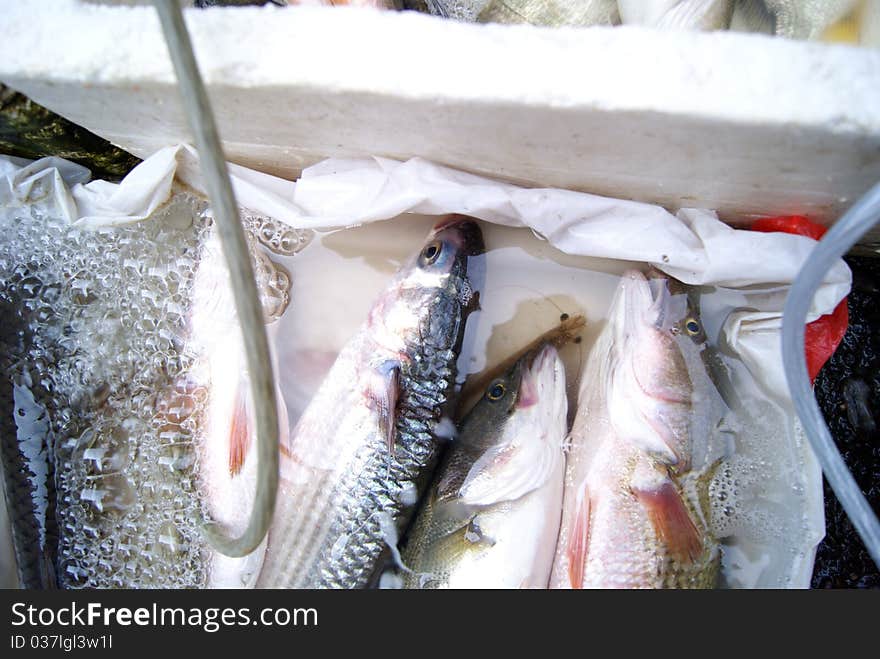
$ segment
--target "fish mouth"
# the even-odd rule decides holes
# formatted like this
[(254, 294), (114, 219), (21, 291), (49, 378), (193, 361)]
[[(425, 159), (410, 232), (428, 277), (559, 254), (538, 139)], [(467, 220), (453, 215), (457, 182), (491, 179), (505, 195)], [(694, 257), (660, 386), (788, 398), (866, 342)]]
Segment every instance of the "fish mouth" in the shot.
[[(625, 333), (647, 323), (656, 324), (648, 320), (649, 311), (653, 308), (658, 299), (648, 279), (642, 272), (635, 270), (629, 270), (622, 275), (619, 291), (621, 298), (620, 303), (613, 306), (618, 310), (617, 325), (620, 332)], [(651, 280), (657, 282), (656, 278)]]
[(450, 242), (462, 256), (476, 256), (485, 253), (485, 246), (481, 229), (475, 220), (465, 216), (455, 215), (438, 222), (434, 227), (432, 233), (433, 238)]
[(565, 379), (563, 366), (557, 350), (552, 344), (545, 344), (523, 358), (523, 363), (520, 385), (516, 405), (517, 409), (530, 407), (538, 403), (543, 396), (551, 398), (557, 396), (558, 390), (565, 387)]
[(638, 270), (628, 270), (622, 277), (620, 292), (622, 299), (619, 305), (618, 327), (624, 332), (633, 332), (636, 328), (649, 326), (661, 330), (668, 330), (685, 314), (686, 296), (676, 294), (673, 282), (678, 282), (658, 270), (653, 269), (646, 275)]

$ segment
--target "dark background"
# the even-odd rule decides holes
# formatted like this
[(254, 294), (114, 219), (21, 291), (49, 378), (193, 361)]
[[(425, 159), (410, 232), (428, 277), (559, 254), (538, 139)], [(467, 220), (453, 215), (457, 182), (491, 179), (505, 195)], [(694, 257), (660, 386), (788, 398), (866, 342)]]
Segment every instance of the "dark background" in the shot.
[[(880, 387), (880, 259), (873, 257), (847, 257), (847, 261), (853, 272), (853, 289), (848, 299), (850, 319), (849, 327), (841, 345), (819, 374), (815, 384), (816, 397), (843, 458), (876, 512), (880, 510)], [(880, 588), (880, 572), (871, 559), (826, 481), (824, 485), (826, 523), (826, 536), (818, 548), (812, 583), (813, 588)]]

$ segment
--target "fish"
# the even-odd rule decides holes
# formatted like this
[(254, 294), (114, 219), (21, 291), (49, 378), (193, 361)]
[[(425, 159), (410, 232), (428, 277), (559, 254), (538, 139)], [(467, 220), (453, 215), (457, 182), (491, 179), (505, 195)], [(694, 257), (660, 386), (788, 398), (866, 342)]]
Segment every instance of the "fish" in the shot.
[(734, 8), (734, 0), (617, 0), (622, 24), (640, 24), (665, 29), (723, 30), (728, 29)]
[(484, 247), (480, 226), (470, 218), (455, 215), (436, 224), (421, 248), (397, 271), (370, 310), (364, 323), (345, 345), (281, 450), (280, 481), (274, 517), (269, 530), (267, 549), (257, 586), (272, 588), (363, 588), (377, 581), (380, 564), (396, 551), (397, 537), (409, 521), (439, 455), (438, 430), (451, 412), (465, 327), (470, 314), (479, 306)]
[(581, 374), (577, 412), (571, 430), (567, 455), (562, 523), (551, 578), (551, 588), (711, 588), (718, 582), (720, 555), (718, 542), (712, 533), (709, 484), (720, 459), (717, 434), (716, 403), (720, 396), (714, 391), (703, 354), (708, 344), (698, 313), (680, 283), (654, 270), (649, 278), (635, 269), (624, 273), (610, 308), (607, 323), (592, 349)]
[(827, 29), (845, 17), (857, 8), (858, 0), (738, 0), (731, 21), (731, 29), (737, 30), (768, 33), (787, 38), (811, 40), (820, 38)]
[(620, 20), (616, 0), (416, 0), (404, 0), (405, 8), (423, 11), (446, 18), (467, 22), (517, 24), (529, 24), (547, 26), (571, 26), (614, 25), (619, 24)]
[[(256, 426), (243, 342), (226, 264), (218, 234), (213, 232), (204, 242), (192, 285), (187, 331), (192, 362), (187, 371), (170, 386), (161, 390), (156, 411), (166, 419), (168, 431), (177, 434), (188, 419), (195, 431), (197, 451), (184, 459), (198, 458), (197, 492), (211, 522), (221, 526), (229, 536), (240, 536), (248, 526), (255, 503), (255, 495), (258, 476)], [(289, 303), (290, 275), (263, 252), (251, 248), (255, 277), (271, 346), (277, 339), (277, 322)], [(204, 550), (205, 588), (251, 588), (257, 579), (266, 547), (266, 538), (253, 551), (243, 557), (229, 557), (208, 545)], [(276, 375), (275, 396), (277, 403), (279, 435), (275, 441), (286, 442), (289, 420)], [(173, 545), (181, 542), (171, 527), (165, 527), (162, 537), (166, 544)], [(273, 373), (278, 374), (277, 361), (273, 354)], [(178, 466), (172, 461), (169, 468)]]
[(47, 589), (55, 586), (51, 557), (54, 535), (51, 531), (51, 491), (48, 486), (50, 468), (46, 452), (45, 434), (47, 429), (46, 416), (35, 404), (29, 388), (29, 374), (16, 373), (10, 358), (23, 349), (27, 342), (28, 332), (15, 308), (22, 300), (17, 299), (16, 282), (11, 276), (0, 285), (0, 310), (5, 320), (0, 326), (0, 363), (4, 376), (0, 381), (0, 477), (0, 503), (5, 524), (0, 559), (15, 587)]
[(511, 354), (503, 360), (480, 373), (469, 376), (465, 382), (461, 394), (458, 408), (459, 416), (455, 421), (460, 422), (478, 400), (482, 399), (489, 384), (497, 378), (505, 375), (519, 361), (527, 354), (535, 352), (544, 344), (549, 344), (557, 348), (561, 348), (569, 343), (579, 344), (582, 338), (580, 334), (586, 324), (586, 318), (580, 314), (572, 316), (567, 313), (561, 313), (558, 325), (543, 333), (526, 345)]
[(402, 554), (405, 588), (547, 588), (561, 516), (564, 468), (563, 447), (567, 429), (567, 399), (564, 367), (553, 344), (545, 344), (521, 357), (508, 371), (488, 384), (480, 402), (468, 413), (443, 460), (429, 494), (416, 519)]

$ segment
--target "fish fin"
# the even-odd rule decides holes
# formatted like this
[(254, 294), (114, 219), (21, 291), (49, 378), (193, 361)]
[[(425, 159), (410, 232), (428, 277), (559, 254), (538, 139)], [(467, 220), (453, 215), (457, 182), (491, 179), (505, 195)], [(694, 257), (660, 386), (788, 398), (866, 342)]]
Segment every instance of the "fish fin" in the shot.
[(247, 455), (251, 440), (245, 393), (239, 386), (236, 396), (229, 437), (229, 472), (232, 477), (240, 473)]
[(633, 492), (645, 508), (659, 538), (668, 548), (670, 552), (682, 561), (694, 562), (702, 553), (703, 545), (700, 535), (681, 496), (671, 480), (667, 479), (653, 487), (633, 488)]
[(445, 532), (433, 540), (431, 552), (438, 556), (444, 556), (444, 560), (448, 560), (452, 563), (458, 562), (464, 556), (473, 552), (481, 553), (487, 549), (493, 547), (496, 543), (495, 539), (485, 534), (481, 526), (477, 515), (471, 515), (466, 518), (460, 518), (444, 527)]
[(655, 431), (656, 435), (663, 443), (668, 451), (657, 452), (651, 453), (652, 457), (672, 468), (678, 473), (683, 473), (689, 471), (691, 466), (689, 452), (683, 450), (685, 442), (676, 437), (675, 431), (665, 418), (659, 415), (651, 416), (645, 414), (645, 421)]
[(392, 515), (386, 511), (380, 511), (373, 515), (378, 518), (379, 526), (383, 539), (388, 549), (397, 568), (405, 573), (412, 574), (413, 572), (404, 562), (398, 546), (399, 542), (399, 535), (396, 521)]
[(589, 542), (591, 504), (589, 490), (585, 484), (578, 502), (573, 525), (567, 548), (569, 580), (572, 588), (577, 589), (582, 589)]
[[(552, 442), (548, 439), (532, 437), (520, 443), (510, 442), (493, 446), (484, 452), (473, 464), (463, 482), (459, 491), (459, 496), (462, 503), (475, 506), (487, 506), (503, 501), (513, 501), (544, 485), (561, 467), (564, 457), (560, 440)], [(550, 433), (552, 429), (540, 429), (539, 432)]]
[(456, 500), (459, 494), (458, 479), (459, 474), (454, 469), (445, 469), (442, 474), (433, 493), (432, 500), (432, 505), (443, 504), (449, 505), (449, 503)]
[(488, 545), (490, 547), (496, 545), (496, 540), (484, 533), (481, 527), (477, 516), (475, 515), (470, 520), (466, 528), (464, 536), (465, 540), (473, 544), (479, 543)]
[(385, 439), (388, 450), (392, 452), (396, 440), (395, 415), (399, 395), (400, 363), (391, 361), (387, 361), (378, 367), (371, 370), (366, 393), (370, 406), (377, 412), (379, 435)]
[(672, 442), (671, 430), (667, 427), (663, 419), (657, 419), (662, 404), (642, 391), (634, 376), (623, 371), (612, 379), (608, 402), (608, 408), (612, 426), (618, 436), (652, 457), (656, 461), (666, 465), (679, 463), (679, 458), (671, 446)]

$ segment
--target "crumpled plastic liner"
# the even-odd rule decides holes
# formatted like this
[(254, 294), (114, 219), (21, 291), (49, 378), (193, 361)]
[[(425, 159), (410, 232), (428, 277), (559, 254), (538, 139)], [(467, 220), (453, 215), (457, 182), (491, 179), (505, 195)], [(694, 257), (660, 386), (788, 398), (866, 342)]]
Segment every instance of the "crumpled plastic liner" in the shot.
[[(684, 209), (675, 214), (655, 205), (557, 189), (530, 189), (458, 171), (417, 158), (404, 162), (376, 157), (353, 159), (329, 159), (305, 170), (296, 183), (229, 164), (233, 187), (239, 204), (299, 228), (331, 230), (394, 218), (405, 213), (430, 214), (461, 213), (506, 226), (528, 227), (560, 250), (569, 254), (649, 263), (687, 284), (713, 286), (730, 293), (720, 334), (722, 342), (741, 359), (763, 390), (786, 409), (791, 409), (781, 361), (781, 316), (787, 290), (816, 242), (808, 237), (778, 233), (762, 233), (734, 229), (720, 221), (712, 210)], [(22, 203), (54, 193), (58, 213), (84, 229), (134, 222), (147, 218), (169, 197), (174, 176), (203, 193), (196, 152), (187, 145), (164, 148), (148, 158), (118, 184), (101, 181), (88, 182), (88, 170), (58, 158), (41, 159), (22, 168), (23, 161), (0, 158), (0, 206), (11, 197)], [(830, 271), (813, 302), (809, 321), (831, 312), (850, 290), (851, 273), (842, 259)], [(816, 529), (824, 528), (820, 477), (810, 450), (805, 448), (809, 483), (817, 492), (807, 516)], [(804, 569), (794, 583), (809, 586), (810, 570)]]
[[(404, 162), (379, 157), (354, 159), (329, 159), (307, 169), (295, 183), (232, 164), (229, 168), (238, 203), (299, 228), (330, 230), (393, 218), (404, 213), (432, 214), (461, 213), (506, 226), (529, 227), (561, 251), (571, 254), (649, 263), (685, 283), (733, 289), (730, 312), (721, 335), (771, 395), (788, 394), (781, 363), (781, 315), (788, 288), (816, 242), (803, 236), (737, 230), (721, 222), (712, 210), (683, 209), (674, 215), (660, 206), (558, 189), (529, 189), (458, 171), (417, 158)], [(58, 158), (42, 159), (12, 174), (5, 186), (0, 181), (0, 195), (25, 193), (47, 177), (59, 177), (71, 186), (71, 199), (60, 193), (57, 203), (64, 216), (82, 227), (96, 227), (144, 220), (168, 198), (175, 173), (183, 182), (204, 193), (195, 151), (187, 145), (163, 148), (138, 166), (119, 184), (102, 181), (84, 182), (87, 169)], [(814, 299), (809, 321), (831, 312), (850, 290), (851, 273), (842, 259), (830, 271)], [(16, 167), (11, 162), (0, 166), (0, 176)]]

